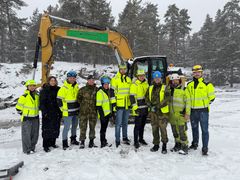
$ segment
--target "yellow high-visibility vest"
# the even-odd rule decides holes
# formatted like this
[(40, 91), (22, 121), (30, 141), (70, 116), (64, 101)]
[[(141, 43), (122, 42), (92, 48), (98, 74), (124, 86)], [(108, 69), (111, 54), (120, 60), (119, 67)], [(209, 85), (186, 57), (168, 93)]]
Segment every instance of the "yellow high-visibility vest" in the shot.
[(128, 77), (124, 75), (122, 76), (119, 71), (113, 79), (112, 77), (111, 82), (111, 87), (114, 91), (116, 98), (116, 106), (119, 107), (124, 107), (122, 108), (128, 109), (131, 103), (130, 104), (129, 94), (131, 83), (131, 79)]
[(78, 84), (75, 84), (74, 86), (66, 81), (65, 81), (63, 85), (59, 90), (57, 96), (58, 99), (61, 99), (63, 105), (60, 108), (64, 117), (68, 117), (70, 112), (78, 112), (79, 110), (79, 105), (77, 101), (78, 90), (79, 90)]
[(22, 122), (24, 119), (24, 117), (38, 117), (39, 115), (39, 95), (36, 93), (34, 93), (34, 98), (36, 99), (33, 99), (31, 95), (29, 90), (26, 90), (24, 95), (20, 96), (16, 105), (16, 109), (22, 112), (21, 119)]
[[(165, 92), (165, 85), (162, 85), (161, 89), (159, 93), (160, 102), (162, 102), (164, 100)], [(169, 111), (169, 106), (167, 105), (165, 106), (160, 109), (162, 113), (168, 113)], [(152, 92), (154, 85), (151, 85), (149, 89), (149, 99), (151, 102), (152, 96)]]
[[(111, 103), (109, 98), (107, 94), (101, 89), (97, 92), (96, 97), (96, 106), (101, 106), (103, 110), (104, 114), (104, 117), (111, 113)], [(98, 116), (99, 118), (99, 113)]]

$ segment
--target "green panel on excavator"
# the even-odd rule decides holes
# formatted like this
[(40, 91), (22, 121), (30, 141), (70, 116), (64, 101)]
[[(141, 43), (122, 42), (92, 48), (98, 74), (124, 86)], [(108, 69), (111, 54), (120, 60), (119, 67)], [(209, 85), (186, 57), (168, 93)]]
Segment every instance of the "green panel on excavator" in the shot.
[(72, 37), (74, 37), (88, 40), (93, 41), (99, 42), (102, 43), (107, 43), (108, 41), (108, 33), (97, 32), (93, 32), (89, 31), (87, 32), (75, 30), (68, 30), (67, 32), (67, 36)]

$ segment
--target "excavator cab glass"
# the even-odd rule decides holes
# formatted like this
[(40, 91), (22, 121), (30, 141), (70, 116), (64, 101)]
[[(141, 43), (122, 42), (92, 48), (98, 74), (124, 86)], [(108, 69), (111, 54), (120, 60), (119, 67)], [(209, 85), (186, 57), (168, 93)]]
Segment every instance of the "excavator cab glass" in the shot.
[(146, 76), (147, 79), (149, 84), (152, 84), (152, 74), (156, 71), (160, 71), (162, 74), (164, 84), (166, 82), (167, 66), (167, 58), (164, 56), (141, 56), (143, 57), (139, 57), (135, 58), (133, 63), (129, 70), (129, 75), (132, 79), (136, 78), (136, 74), (138, 69), (144, 69)]

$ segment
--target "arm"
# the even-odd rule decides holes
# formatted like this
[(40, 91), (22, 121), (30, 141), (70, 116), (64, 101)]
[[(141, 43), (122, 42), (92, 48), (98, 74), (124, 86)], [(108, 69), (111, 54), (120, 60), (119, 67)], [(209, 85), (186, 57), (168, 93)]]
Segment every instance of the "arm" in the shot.
[(214, 101), (216, 97), (215, 92), (215, 91), (214, 87), (212, 83), (209, 83), (207, 86), (208, 93), (208, 97), (210, 104)]
[(137, 110), (138, 109), (137, 100), (136, 102), (137, 90), (137, 86), (134, 84), (133, 83), (130, 87), (130, 101), (132, 106), (132, 110)]
[(39, 101), (40, 99), (40, 109), (42, 112), (42, 114), (46, 114), (47, 112), (47, 106), (46, 108), (47, 101), (47, 97), (46, 92), (43, 88), (40, 92)]
[(16, 109), (18, 113), (18, 114), (22, 114), (22, 113), (26, 99), (26, 97), (24, 96), (20, 96), (20, 99), (19, 97), (18, 101), (16, 105)]

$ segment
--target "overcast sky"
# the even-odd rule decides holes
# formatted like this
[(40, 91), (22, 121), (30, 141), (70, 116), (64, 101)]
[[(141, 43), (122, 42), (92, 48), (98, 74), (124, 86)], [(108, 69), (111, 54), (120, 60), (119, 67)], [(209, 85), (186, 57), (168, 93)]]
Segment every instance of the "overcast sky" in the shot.
[[(142, 3), (151, 2), (155, 4), (158, 4), (159, 16), (161, 20), (162, 21), (168, 6), (175, 3), (176, 4), (178, 8), (182, 9), (183, 8), (188, 9), (189, 15), (191, 17), (192, 25), (191, 23), (192, 32), (198, 32), (203, 23), (205, 19), (207, 13), (211, 15), (210, 16), (214, 18), (218, 9), (222, 9), (226, 2), (230, 1), (228, 0), (141, 0), (144, 2)], [(40, 12), (42, 12), (47, 6), (51, 5), (55, 5), (58, 1), (59, 0), (24, 0), (28, 5), (28, 7), (24, 7), (19, 13), (20, 18), (21, 17), (27, 17), (31, 16), (34, 9), (39, 8)], [(118, 18), (118, 14), (122, 11), (126, 4), (127, 0), (107, 0), (111, 2), (112, 10), (112, 14), (117, 18)]]

